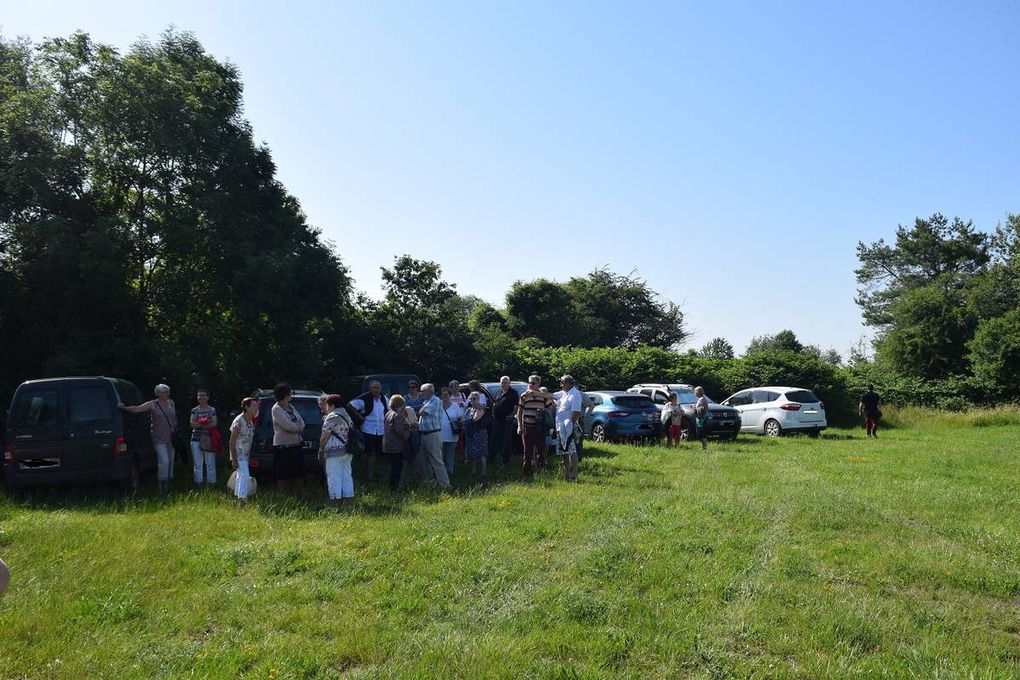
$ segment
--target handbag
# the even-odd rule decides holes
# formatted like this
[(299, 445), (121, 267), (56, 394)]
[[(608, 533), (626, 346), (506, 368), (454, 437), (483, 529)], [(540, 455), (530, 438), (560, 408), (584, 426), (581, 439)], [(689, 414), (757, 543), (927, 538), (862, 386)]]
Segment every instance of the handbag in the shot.
[(452, 433), (459, 435), (462, 429), (462, 426), (460, 420), (454, 421), (450, 418), (447, 409), (443, 408), (443, 412), (447, 419), (450, 425)]

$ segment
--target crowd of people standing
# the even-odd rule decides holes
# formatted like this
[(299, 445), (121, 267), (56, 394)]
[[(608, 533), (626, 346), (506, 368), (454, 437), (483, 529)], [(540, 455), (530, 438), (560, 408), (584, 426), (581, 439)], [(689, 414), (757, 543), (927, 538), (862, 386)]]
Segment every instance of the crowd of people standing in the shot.
[[(552, 393), (541, 386), (541, 376), (531, 375), (523, 395), (512, 388), (509, 376), (501, 379), (499, 392), (490, 396), (478, 381), (469, 382), (466, 396), (456, 380), (436, 392), (434, 384), (410, 382), (406, 394), (383, 395), (380, 382), (371, 382), (368, 391), (347, 401), (339, 394), (324, 394), (318, 399), (323, 418), (317, 458), (324, 472), (329, 503), (349, 507), (355, 492), (352, 464), (356, 453), (363, 458), (364, 481), (372, 482), (379, 457), (389, 458), (388, 486), (394, 491), (426, 485), (450, 491), (458, 458), (467, 464), (472, 484), (486, 483), (491, 465), (509, 465), (513, 451), (521, 450), (523, 475), (527, 480), (548, 467), (548, 452), (554, 449), (561, 461), (564, 479), (572, 483), (578, 480), (578, 457), (582, 436), (583, 396), (570, 374), (560, 377), (560, 391)], [(272, 475), (279, 490), (302, 495), (307, 472), (304, 462), (306, 421), (292, 403), (293, 389), (283, 382), (273, 389), (272, 424)], [(165, 383), (155, 387), (153, 400), (133, 406), (118, 404), (124, 411), (149, 414), (152, 440), (157, 459), (157, 479), (160, 493), (166, 493), (174, 472), (174, 450), (181, 447), (176, 407)], [(205, 390), (199, 390), (190, 417), (191, 435), (187, 447), (191, 454), (195, 487), (216, 485), (216, 453), (221, 447), (217, 412)], [(241, 411), (232, 420), (226, 445), (233, 473), (231, 483), (239, 505), (244, 506), (254, 487), (249, 463), (259, 416), (259, 400), (248, 396), (241, 401)]]

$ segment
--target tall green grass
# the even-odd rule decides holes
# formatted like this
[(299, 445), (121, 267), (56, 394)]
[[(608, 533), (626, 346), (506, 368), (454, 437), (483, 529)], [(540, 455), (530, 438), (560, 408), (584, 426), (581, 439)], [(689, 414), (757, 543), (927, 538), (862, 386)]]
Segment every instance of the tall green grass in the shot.
[(883, 415), (882, 425), (889, 427), (915, 429), (1020, 426), (1020, 404), (1007, 404), (994, 407), (973, 407), (954, 411), (915, 406), (882, 406)]

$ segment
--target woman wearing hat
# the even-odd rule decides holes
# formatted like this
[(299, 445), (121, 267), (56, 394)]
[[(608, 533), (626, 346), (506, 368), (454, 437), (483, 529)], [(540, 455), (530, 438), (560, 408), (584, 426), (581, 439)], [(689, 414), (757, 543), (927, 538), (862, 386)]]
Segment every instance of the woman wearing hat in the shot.
[(170, 387), (164, 384), (159, 384), (154, 389), (155, 399), (133, 406), (118, 403), (119, 409), (131, 413), (149, 413), (152, 443), (157, 457), (157, 481), (160, 495), (166, 493), (173, 475), (174, 450), (173, 443), (173, 436), (178, 426), (177, 416), (174, 403), (170, 396)]

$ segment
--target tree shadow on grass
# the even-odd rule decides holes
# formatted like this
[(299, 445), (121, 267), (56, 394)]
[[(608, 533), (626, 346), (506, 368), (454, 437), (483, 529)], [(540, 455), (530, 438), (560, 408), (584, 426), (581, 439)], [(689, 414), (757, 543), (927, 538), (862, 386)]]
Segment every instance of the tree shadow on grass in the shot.
[(183, 485), (175, 485), (171, 493), (162, 496), (158, 494), (154, 483), (143, 483), (136, 495), (119, 490), (113, 484), (90, 483), (86, 484), (73, 484), (41, 485), (5, 492), (1, 496), (8, 505), (20, 509), (76, 511), (103, 514), (140, 513), (151, 513), (160, 511), (184, 498), (217, 493), (217, 490), (192, 490)]
[[(363, 463), (355, 466), (355, 505), (349, 509), (334, 509), (329, 506), (323, 476), (312, 474), (306, 478), (304, 492), (301, 498), (277, 491), (271, 479), (260, 479), (259, 492), (249, 500), (247, 510), (274, 517), (313, 518), (328, 513), (364, 515), (384, 517), (406, 514), (410, 504), (435, 505), (450, 497), (467, 498), (489, 494), (507, 487), (541, 487), (563, 482), (559, 456), (549, 456), (546, 471), (539, 471), (529, 480), (523, 474), (521, 456), (515, 455), (505, 465), (490, 467), (488, 479), (483, 483), (471, 476), (463, 461), (458, 461), (452, 490), (443, 492), (426, 484), (412, 490), (390, 491), (387, 483), (388, 465), (378, 460), (373, 482), (364, 481), (367, 471)], [(170, 494), (158, 495), (154, 479), (147, 476), (137, 494), (131, 495), (119, 490), (112, 484), (101, 483), (44, 485), (0, 493), (0, 518), (4, 507), (46, 511), (66, 511), (108, 514), (160, 512), (184, 500), (203, 499), (229, 505), (236, 501), (224, 483), (230, 470), (220, 470), (224, 477), (212, 488), (194, 488), (189, 477), (181, 476), (172, 482)], [(583, 449), (581, 465), (584, 471), (586, 459), (590, 459), (589, 476), (593, 483), (620, 475), (613, 466), (603, 464), (619, 455), (618, 450), (587, 441)]]

